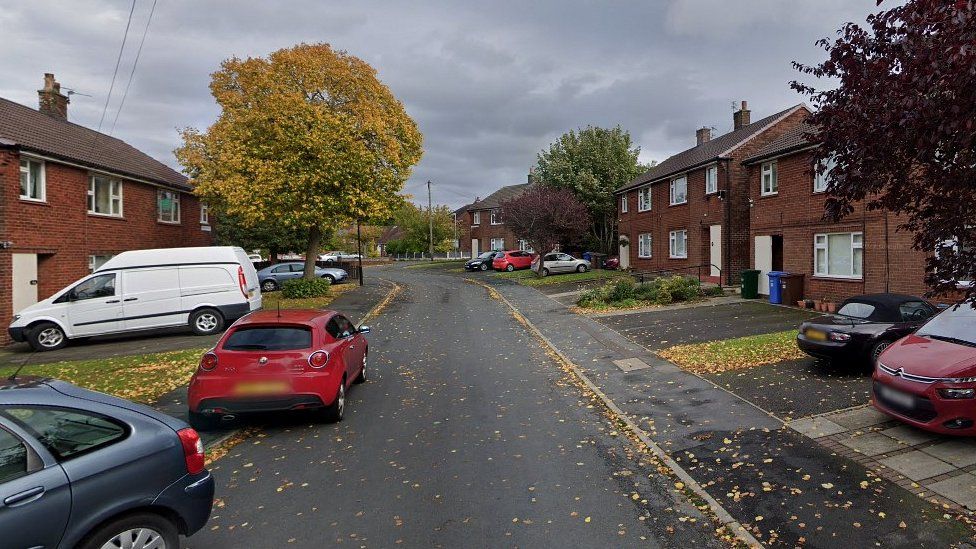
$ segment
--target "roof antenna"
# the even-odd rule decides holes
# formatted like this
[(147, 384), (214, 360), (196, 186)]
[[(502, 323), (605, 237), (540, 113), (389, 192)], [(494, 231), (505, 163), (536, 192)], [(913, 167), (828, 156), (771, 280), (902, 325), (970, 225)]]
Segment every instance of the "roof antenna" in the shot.
[(32, 350), (31, 354), (26, 357), (13, 373), (7, 378), (10, 381), (15, 381), (20, 372), (24, 368), (37, 352), (37, 350)]

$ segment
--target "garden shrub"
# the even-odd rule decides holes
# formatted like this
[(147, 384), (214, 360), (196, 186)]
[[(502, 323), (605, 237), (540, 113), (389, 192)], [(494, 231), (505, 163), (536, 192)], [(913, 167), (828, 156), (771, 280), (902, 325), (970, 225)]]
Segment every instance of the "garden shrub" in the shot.
[(636, 284), (630, 277), (624, 278), (611, 283), (609, 291), (606, 297), (607, 301), (612, 302), (617, 302), (635, 298)]
[(706, 295), (722, 295), (721, 289), (717, 288), (717, 292), (710, 288), (706, 291), (698, 279), (677, 275), (667, 277), (656, 278), (643, 284), (637, 284), (630, 278), (610, 282), (599, 288), (587, 291), (581, 294), (577, 301), (577, 305), (586, 308), (605, 306), (625, 308), (649, 304), (665, 305), (677, 302), (691, 301)]
[(298, 299), (320, 297), (328, 295), (330, 285), (330, 281), (326, 278), (313, 278), (311, 279), (299, 278), (285, 281), (282, 286), (282, 297), (289, 299)]

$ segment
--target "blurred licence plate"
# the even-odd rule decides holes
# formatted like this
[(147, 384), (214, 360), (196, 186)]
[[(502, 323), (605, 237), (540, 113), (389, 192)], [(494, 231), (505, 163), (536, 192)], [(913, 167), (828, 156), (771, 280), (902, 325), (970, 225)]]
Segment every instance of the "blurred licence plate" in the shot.
[(814, 329), (809, 329), (805, 331), (805, 336), (809, 339), (817, 341), (824, 341), (828, 338), (826, 332)]
[(278, 394), (290, 391), (290, 386), (287, 382), (281, 381), (264, 381), (262, 382), (242, 382), (237, 384), (235, 388), (235, 394), (240, 395), (255, 395)]
[(879, 385), (879, 394), (885, 399), (896, 405), (910, 409), (914, 408), (914, 400), (913, 396), (893, 389), (883, 385)]

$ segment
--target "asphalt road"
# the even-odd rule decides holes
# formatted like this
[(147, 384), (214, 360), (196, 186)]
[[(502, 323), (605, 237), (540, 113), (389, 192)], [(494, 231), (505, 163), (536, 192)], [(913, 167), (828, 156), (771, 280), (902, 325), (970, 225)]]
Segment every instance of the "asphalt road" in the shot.
[(370, 322), (370, 382), (353, 387), (345, 421), (339, 424), (315, 424), (300, 416), (262, 427), (259, 435), (239, 445), (213, 465), (218, 501), (209, 525), (186, 542), (192, 549), (351, 546), (378, 547), (719, 547), (712, 535), (714, 526), (675, 494), (673, 482), (614, 431), (616, 425), (578, 389), (532, 337), (484, 289), (464, 282), (460, 277), (395, 268), (371, 271), (400, 283), (405, 289), (382, 315)]

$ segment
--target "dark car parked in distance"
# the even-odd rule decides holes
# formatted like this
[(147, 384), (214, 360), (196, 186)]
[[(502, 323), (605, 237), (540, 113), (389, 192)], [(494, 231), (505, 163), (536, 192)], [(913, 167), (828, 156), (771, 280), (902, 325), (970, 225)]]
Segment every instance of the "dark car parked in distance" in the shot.
[(868, 359), (872, 365), (879, 355), (895, 341), (913, 332), (937, 312), (936, 308), (921, 298), (902, 294), (879, 293), (856, 296), (844, 301), (836, 314), (825, 315), (802, 322), (797, 337), (798, 347), (811, 356), (830, 359), (841, 358)]
[(503, 252), (497, 251), (487, 251), (489, 252), (484, 252), (472, 259), (467, 261), (464, 266), (465, 270), (470, 271), (488, 271), (492, 266), (492, 262), (495, 257), (503, 254)]
[(214, 480), (204, 466), (204, 449), (197, 432), (183, 422), (142, 405), (84, 389), (62, 381), (24, 376), (0, 381), (0, 546), (15, 548), (65, 548), (96, 549), (108, 547), (180, 549), (179, 535), (189, 536), (204, 526), (209, 519), (214, 493)]

